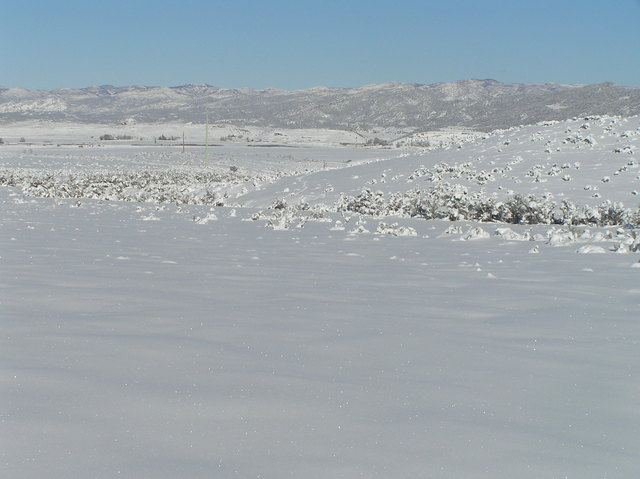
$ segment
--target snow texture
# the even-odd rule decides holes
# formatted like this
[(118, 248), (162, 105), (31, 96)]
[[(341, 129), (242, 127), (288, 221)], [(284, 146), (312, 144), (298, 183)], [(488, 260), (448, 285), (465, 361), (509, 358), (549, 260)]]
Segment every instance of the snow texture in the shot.
[[(90, 126), (63, 132), (72, 142), (59, 144), (36, 126), (5, 128), (0, 153), (0, 308), (2, 312), (0, 472), (7, 478), (328, 478), (633, 478), (640, 463), (640, 319), (638, 207), (640, 118), (591, 117), (499, 131), (456, 146), (427, 150), (396, 150), (311, 145), (313, 138), (273, 149), (241, 143), (213, 148), (207, 160), (202, 145), (182, 152), (179, 146), (97, 141)], [(523, 197), (531, 215), (504, 223), (490, 216), (474, 221), (459, 206), (472, 195), (481, 203), (502, 204)], [(417, 201), (433, 199), (436, 215), (414, 214)], [(564, 210), (595, 221), (553, 222)]]

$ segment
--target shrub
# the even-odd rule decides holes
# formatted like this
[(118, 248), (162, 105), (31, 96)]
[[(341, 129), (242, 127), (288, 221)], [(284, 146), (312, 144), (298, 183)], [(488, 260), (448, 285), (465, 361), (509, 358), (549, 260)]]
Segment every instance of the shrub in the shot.
[(606, 202), (596, 207), (580, 206), (564, 200), (559, 207), (554, 201), (529, 195), (515, 195), (503, 202), (497, 202), (494, 198), (484, 196), (480, 193), (470, 194), (462, 185), (452, 185), (442, 182), (424, 192), (416, 189), (401, 193), (394, 193), (387, 199), (382, 192), (376, 192), (366, 189), (356, 196), (342, 196), (337, 205), (337, 211), (358, 213), (364, 215), (377, 217), (394, 215), (422, 217), (426, 219), (447, 219), (451, 221), (466, 220), (484, 222), (498, 222), (516, 224), (560, 224), (564, 225), (633, 226), (640, 226), (640, 209), (634, 210), (627, 208), (621, 203)]

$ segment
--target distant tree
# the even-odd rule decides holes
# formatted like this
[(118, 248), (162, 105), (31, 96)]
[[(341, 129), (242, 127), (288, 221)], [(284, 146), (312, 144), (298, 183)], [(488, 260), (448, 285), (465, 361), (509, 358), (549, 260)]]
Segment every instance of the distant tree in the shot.
[(380, 146), (388, 146), (388, 141), (375, 137), (374, 139), (370, 139), (367, 141), (367, 145)]
[(23, 137), (21, 137), (19, 141), (21, 143), (25, 143), (26, 141), (27, 140)]
[(4, 144), (4, 142), (3, 138), (0, 138), (0, 144)]

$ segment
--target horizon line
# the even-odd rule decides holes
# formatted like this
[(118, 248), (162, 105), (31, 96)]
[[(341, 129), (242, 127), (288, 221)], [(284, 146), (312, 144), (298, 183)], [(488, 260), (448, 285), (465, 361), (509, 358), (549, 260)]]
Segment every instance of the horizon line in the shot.
[(553, 85), (571, 87), (580, 87), (596, 85), (606, 85), (617, 86), (625, 88), (640, 88), (640, 86), (624, 85), (620, 85), (610, 81), (594, 83), (567, 83), (550, 81), (548, 82), (504, 82), (490, 78), (484, 79), (471, 78), (461, 80), (436, 82), (432, 83), (406, 82), (394, 81), (365, 84), (358, 86), (345, 87), (335, 86), (317, 85), (309, 87), (288, 89), (289, 88), (269, 87), (262, 88), (242, 87), (223, 87), (206, 83), (198, 82), (175, 85), (158, 85), (136, 84), (123, 85), (103, 84), (99, 85), (95, 84), (82, 87), (59, 87), (47, 89), (35, 88), (27, 88), (19, 86), (8, 86), (0, 85), (0, 90), (19, 90), (49, 92), (64, 90), (85, 90), (97, 88), (115, 88), (119, 89), (136, 88), (164, 88), (175, 89), (196, 86), (226, 90), (273, 91), (301, 91), (318, 89), (337, 90), (353, 90), (381, 86), (388, 86), (397, 85), (402, 86), (427, 87), (448, 84), (475, 82), (492, 83), (506, 85)]

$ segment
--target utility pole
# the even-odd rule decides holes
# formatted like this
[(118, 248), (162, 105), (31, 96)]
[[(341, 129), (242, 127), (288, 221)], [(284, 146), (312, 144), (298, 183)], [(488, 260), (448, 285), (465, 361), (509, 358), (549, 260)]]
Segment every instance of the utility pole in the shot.
[(208, 106), (208, 99), (205, 104), (205, 122), (206, 126), (205, 131), (205, 167), (208, 167), (208, 159), (209, 153), (208, 149), (209, 139), (209, 127)]

